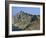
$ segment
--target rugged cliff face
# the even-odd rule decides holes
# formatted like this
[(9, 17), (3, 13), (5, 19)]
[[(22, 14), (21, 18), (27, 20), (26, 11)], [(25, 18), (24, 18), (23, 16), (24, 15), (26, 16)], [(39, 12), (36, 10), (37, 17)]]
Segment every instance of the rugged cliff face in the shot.
[[(40, 28), (40, 15), (34, 15), (26, 13), (26, 12), (21, 11), (15, 15), (14, 18), (14, 23), (12, 25), (14, 30), (15, 29), (16, 30), (15, 28), (23, 30), (39, 30)], [(12, 20), (13, 20), (13, 19), (12, 18)]]

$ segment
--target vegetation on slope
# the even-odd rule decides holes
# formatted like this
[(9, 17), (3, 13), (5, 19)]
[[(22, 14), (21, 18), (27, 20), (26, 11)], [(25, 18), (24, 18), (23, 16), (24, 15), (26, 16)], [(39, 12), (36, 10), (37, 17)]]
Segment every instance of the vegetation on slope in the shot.
[(20, 11), (20, 12), (15, 15), (17, 16), (14, 16), (14, 24), (11, 26), (15, 29), (12, 29), (17, 31), (16, 29), (16, 28), (19, 29), (18, 31), (21, 30), (39, 30), (40, 28), (40, 15), (34, 15), (26, 13), (22, 11)]

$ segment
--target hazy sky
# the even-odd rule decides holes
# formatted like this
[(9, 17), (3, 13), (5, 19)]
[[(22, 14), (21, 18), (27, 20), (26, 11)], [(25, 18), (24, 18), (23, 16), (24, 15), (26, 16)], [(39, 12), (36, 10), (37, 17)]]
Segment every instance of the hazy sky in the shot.
[(12, 7), (12, 10), (13, 16), (17, 15), (15, 14), (21, 11), (21, 10), (27, 13), (31, 14), (35, 15), (33, 14), (38, 15), (40, 15), (40, 8), (36, 7), (38, 8), (34, 7)]

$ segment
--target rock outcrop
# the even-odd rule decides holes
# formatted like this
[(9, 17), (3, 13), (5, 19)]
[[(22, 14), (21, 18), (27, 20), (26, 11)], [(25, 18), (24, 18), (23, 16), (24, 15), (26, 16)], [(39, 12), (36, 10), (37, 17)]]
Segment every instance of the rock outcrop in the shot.
[(34, 15), (26, 13), (26, 12), (21, 11), (15, 15), (13, 19), (14, 19), (14, 22), (12, 26), (15, 28), (13, 29), (17, 28), (23, 30), (39, 30), (40, 28), (40, 15)]

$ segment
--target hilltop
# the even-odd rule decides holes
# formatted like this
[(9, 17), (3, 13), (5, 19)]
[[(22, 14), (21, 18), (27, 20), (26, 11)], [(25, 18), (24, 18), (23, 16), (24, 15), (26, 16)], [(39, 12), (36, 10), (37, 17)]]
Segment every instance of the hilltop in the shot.
[(12, 26), (14, 27), (13, 30), (17, 30), (15, 28), (22, 30), (39, 30), (40, 28), (40, 15), (35, 15), (29, 14), (23, 11), (21, 11), (14, 16), (12, 16), (12, 22), (13, 20)]

